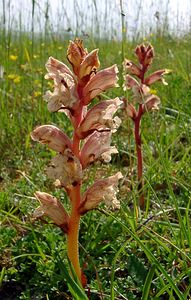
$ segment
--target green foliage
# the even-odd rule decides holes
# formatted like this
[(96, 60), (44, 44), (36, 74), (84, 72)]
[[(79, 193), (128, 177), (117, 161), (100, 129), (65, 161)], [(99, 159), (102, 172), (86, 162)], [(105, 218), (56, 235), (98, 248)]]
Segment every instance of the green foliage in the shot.
[[(113, 142), (118, 148), (119, 154), (113, 158), (111, 163), (102, 168), (99, 164), (85, 175), (87, 182), (83, 189), (92, 182), (94, 177), (98, 178), (113, 174), (115, 170), (120, 169), (124, 176), (124, 181), (121, 185), (119, 193), (122, 209), (117, 212), (109, 212), (101, 206), (99, 210), (89, 213), (82, 218), (80, 233), (80, 255), (90, 291), (84, 290), (90, 299), (140, 299), (144, 300), (189, 299), (191, 291), (191, 257), (190, 253), (191, 241), (190, 218), (191, 186), (190, 182), (191, 172), (190, 158), (191, 150), (191, 115), (190, 111), (191, 91), (190, 77), (191, 63), (189, 58), (191, 43), (189, 38), (179, 40), (151, 37), (156, 55), (155, 64), (158, 68), (167, 68), (173, 71), (167, 78), (168, 86), (156, 85), (156, 92), (162, 102), (160, 112), (144, 116), (142, 124), (142, 139), (143, 139), (146, 210), (141, 212), (137, 206), (137, 194), (134, 149), (131, 124), (123, 111), (119, 112), (123, 122)], [(44, 79), (45, 71), (44, 65), (50, 55), (65, 61), (67, 41), (38, 37), (33, 40), (33, 46), (27, 35), (20, 33), (20, 39), (3, 39), (0, 47), (2, 60), (5, 70), (4, 78), (0, 80), (0, 122), (1, 134), (0, 153), (1, 157), (0, 166), (0, 216), (1, 220), (0, 267), (1, 299), (88, 299), (77, 282), (66, 257), (65, 241), (62, 233), (46, 221), (42, 222), (33, 220), (32, 214), (37, 205), (32, 193), (37, 190), (50, 191), (67, 204), (67, 200), (63, 191), (57, 190), (46, 177), (44, 170), (52, 155), (50, 151), (32, 142), (30, 138), (30, 132), (35, 126), (47, 123), (56, 124), (70, 135), (71, 131), (67, 118), (62, 114), (50, 114), (42, 98), (43, 93), (50, 88)], [(95, 46), (101, 48), (99, 52), (102, 68), (116, 63), (121, 66), (121, 43), (114, 41), (95, 41), (87, 40), (86, 46), (90, 50)], [(124, 43), (125, 56), (131, 59), (133, 55), (134, 43)], [(124, 93), (121, 87), (107, 94), (108, 97), (122, 96)], [(123, 80), (120, 72), (120, 86)], [(10, 55), (17, 57), (14, 61)]]

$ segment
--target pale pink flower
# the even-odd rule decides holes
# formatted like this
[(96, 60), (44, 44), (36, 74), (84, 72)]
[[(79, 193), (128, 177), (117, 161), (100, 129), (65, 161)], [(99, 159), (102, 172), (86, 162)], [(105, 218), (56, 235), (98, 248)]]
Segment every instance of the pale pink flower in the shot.
[(154, 95), (150, 95), (145, 101), (143, 105), (143, 113), (149, 111), (155, 110), (159, 110), (158, 104), (159, 106), (160, 102), (160, 98), (158, 96)]
[(71, 142), (67, 135), (64, 132), (58, 128), (52, 125), (43, 125), (34, 129), (32, 133), (31, 134), (32, 139), (35, 141), (37, 141), (43, 144), (47, 144), (49, 147), (50, 148), (58, 152), (64, 153), (64, 152), (66, 148), (71, 148), (72, 147)]
[(96, 208), (99, 203), (103, 201), (104, 201), (106, 205), (113, 208), (114, 209), (119, 209), (120, 207), (120, 202), (117, 200), (116, 195), (118, 191), (118, 181), (123, 177), (120, 171), (118, 173), (105, 179), (101, 179), (97, 181), (83, 194), (82, 198), (82, 202), (79, 208), (79, 212), (83, 215), (84, 214), (88, 211)]
[(116, 65), (114, 65), (110, 67), (100, 71), (90, 78), (89, 82), (86, 85), (83, 90), (83, 96), (82, 94), (83, 100), (83, 102), (86, 106), (90, 101), (90, 100), (94, 98), (106, 90), (113, 87), (117, 87), (118, 75), (117, 77), (118, 71), (118, 69)]
[(52, 159), (47, 169), (47, 173), (48, 177), (58, 182), (59, 179), (59, 181), (61, 186), (66, 187), (64, 188), (69, 189), (71, 188), (80, 182), (81, 182), (82, 178), (82, 168), (80, 162), (76, 156), (74, 156), (74, 155), (70, 149), (66, 149), (64, 153), (63, 154), (59, 154)]
[(110, 146), (111, 140), (111, 132), (109, 131), (98, 132), (96, 131), (86, 139), (85, 144), (84, 144), (80, 154), (81, 159), (82, 167), (85, 168), (90, 164), (97, 160), (97, 159), (101, 159), (106, 162), (109, 162), (111, 159), (111, 154), (114, 153), (118, 153), (117, 149), (113, 145), (113, 147)]
[(76, 84), (73, 78), (68, 74), (61, 74), (59, 70), (58, 73), (54, 78), (55, 87), (53, 92), (49, 91), (48, 90), (44, 96), (45, 101), (47, 101), (48, 105), (48, 110), (52, 112), (57, 111), (61, 108), (67, 108), (72, 109), (76, 103), (78, 103), (79, 100), (78, 95), (76, 88)]
[(45, 79), (54, 79), (57, 75), (58, 74), (67, 74), (72, 77), (73, 77), (73, 74), (69, 68), (63, 63), (56, 59), (50, 56), (45, 66), (48, 72), (49, 73), (45, 75)]
[(109, 100), (100, 102), (88, 111), (86, 116), (80, 124), (76, 132), (81, 139), (85, 138), (94, 131), (96, 130), (101, 131), (106, 130), (110, 130), (114, 133), (120, 125), (121, 121), (117, 116), (113, 118), (113, 116), (123, 103), (119, 98)]
[(69, 217), (61, 202), (58, 201), (57, 198), (47, 193), (46, 193), (38, 191), (35, 194), (35, 196), (39, 201), (41, 205), (41, 206), (36, 209), (33, 216), (36, 217), (49, 216), (47, 217), (51, 218), (54, 223), (61, 228), (66, 232), (67, 232), (68, 228)]
[(166, 74), (168, 74), (170, 71), (171, 70), (163, 69), (161, 70), (156, 71), (147, 77), (144, 81), (145, 84), (149, 86), (155, 82), (158, 81), (163, 81), (161, 82), (165, 85), (169, 85), (168, 84), (165, 80), (163, 76)]
[(53, 92), (49, 91), (47, 91), (44, 97), (44, 98), (48, 103), (48, 109), (53, 112), (58, 110), (63, 107), (72, 108), (79, 101), (78, 96), (78, 94), (76, 88), (77, 83), (75, 78), (73, 74), (67, 66), (61, 62), (57, 60), (52, 57), (51, 56), (46, 64), (46, 67), (49, 73), (45, 75), (45, 79), (52, 79), (54, 82), (54, 90)]

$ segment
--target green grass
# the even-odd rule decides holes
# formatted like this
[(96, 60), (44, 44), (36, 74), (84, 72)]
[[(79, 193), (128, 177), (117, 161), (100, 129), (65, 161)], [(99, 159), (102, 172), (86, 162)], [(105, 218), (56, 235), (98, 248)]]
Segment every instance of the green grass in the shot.
[[(173, 69), (167, 80), (169, 86), (155, 85), (156, 91), (162, 102), (159, 112), (144, 116), (142, 124), (146, 205), (146, 211), (139, 211), (137, 204), (136, 159), (134, 155), (135, 146), (132, 134), (132, 125), (122, 110), (119, 114), (123, 122), (112, 142), (118, 146), (119, 154), (113, 157), (112, 162), (104, 166), (103, 171), (98, 164), (85, 174), (88, 183), (96, 176), (107, 176), (120, 169), (124, 176), (124, 180), (119, 189), (119, 197), (121, 201), (121, 209), (117, 212), (110, 212), (103, 207), (86, 215), (82, 219), (80, 231), (80, 256), (91, 292), (86, 291), (91, 299), (140, 299), (144, 300), (189, 299), (191, 292), (191, 257), (190, 253), (191, 241), (190, 219), (191, 207), (190, 183), (191, 173), (190, 155), (191, 151), (191, 83), (190, 78), (191, 66), (190, 53), (191, 41), (189, 37), (178, 39), (153, 36), (150, 40), (154, 46), (156, 55), (153, 70), (161, 68)], [(46, 148), (31, 141), (30, 133), (35, 126), (47, 123), (55, 124), (71, 135), (70, 124), (62, 114), (50, 114), (42, 96), (49, 87), (43, 78), (46, 72), (44, 65), (50, 55), (65, 62), (68, 40), (34, 37), (33, 44), (26, 34), (20, 32), (16, 38), (13, 34), (6, 39), (2, 37), (0, 49), (2, 59), (1, 63), (5, 69), (4, 78), (0, 80), (0, 122), (1, 134), (0, 153), (1, 157), (0, 166), (0, 211), (1, 225), (0, 264), (1, 272), (0, 279), (2, 299), (82, 299), (86, 299), (79, 287), (70, 277), (68, 261), (66, 255), (65, 239), (60, 231), (47, 222), (34, 221), (31, 214), (38, 205), (33, 196), (35, 190), (52, 191), (67, 205), (67, 199), (64, 192), (56, 189), (46, 177), (44, 170), (52, 155)], [(85, 43), (88, 49), (98, 48), (102, 69), (116, 63), (121, 71), (121, 43), (114, 41), (94, 40), (86, 38)], [(126, 57), (132, 59), (135, 42), (123, 44)], [(124, 93), (121, 87), (107, 93), (109, 97), (122, 96)], [(17, 59), (12, 61), (10, 55), (14, 55)], [(120, 85), (122, 82), (122, 77), (120, 72)]]

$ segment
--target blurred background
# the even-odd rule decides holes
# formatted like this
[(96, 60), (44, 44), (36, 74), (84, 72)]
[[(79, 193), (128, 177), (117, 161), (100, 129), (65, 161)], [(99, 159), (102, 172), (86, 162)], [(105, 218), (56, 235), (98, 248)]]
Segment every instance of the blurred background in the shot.
[(172, 35), (181, 36), (190, 31), (191, 25), (191, 0), (185, 0), (180, 1), (176, 0), (99, 0), (35, 0), (1, 0), (0, 19), (0, 28), (5, 28), (14, 31), (23, 31), (39, 33), (53, 33), (69, 36), (93, 36), (97, 38), (120, 39), (122, 34), (121, 27), (121, 21), (123, 18), (123, 33), (126, 38), (131, 39), (143, 38), (151, 34), (162, 34), (169, 33)]

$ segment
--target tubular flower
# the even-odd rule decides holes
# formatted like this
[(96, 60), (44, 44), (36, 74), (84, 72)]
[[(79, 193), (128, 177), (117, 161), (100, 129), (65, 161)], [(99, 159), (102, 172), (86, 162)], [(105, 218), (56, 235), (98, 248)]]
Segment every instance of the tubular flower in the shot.
[(56, 225), (60, 227), (66, 232), (67, 232), (68, 226), (69, 217), (67, 213), (62, 204), (58, 201), (56, 197), (51, 196), (50, 194), (38, 191), (36, 193), (35, 191), (35, 196), (39, 201), (41, 205), (41, 206), (36, 209), (34, 213), (34, 217), (40, 217), (45, 215), (52, 219), (52, 220)]
[(163, 81), (161, 82), (165, 85), (169, 85), (168, 84), (165, 80), (163, 76), (166, 74), (170, 73), (170, 70), (164, 69), (156, 71), (147, 77), (144, 81), (144, 83), (148, 86), (149, 86), (155, 82), (158, 81)]
[(118, 153), (117, 149), (113, 145), (113, 147), (110, 146), (112, 133), (109, 131), (98, 132), (96, 131), (85, 140), (85, 144), (84, 144), (80, 154), (81, 158), (82, 167), (85, 168), (90, 164), (97, 160), (101, 158), (103, 161), (108, 162), (111, 160), (111, 154), (114, 153)]
[(65, 187), (66, 189), (70, 189), (81, 181), (82, 177), (82, 168), (80, 163), (77, 157), (75, 157), (71, 150), (68, 149), (67, 148), (63, 154), (59, 154), (52, 159), (47, 169), (47, 174), (49, 178), (60, 182), (61, 186)]
[(92, 99), (99, 95), (101, 93), (108, 89), (113, 87), (117, 87), (118, 75), (117, 77), (118, 71), (118, 69), (116, 65), (114, 65), (106, 69), (100, 71), (94, 76), (92, 76), (90, 80), (84, 88), (83, 91), (83, 101), (86, 106), (90, 101)]
[(67, 74), (72, 77), (74, 78), (74, 76), (70, 69), (63, 63), (56, 59), (50, 56), (45, 66), (48, 72), (49, 73), (45, 75), (45, 79), (52, 79), (54, 80), (58, 74)]
[(82, 198), (82, 202), (79, 208), (79, 212), (83, 215), (85, 213), (90, 210), (95, 209), (100, 202), (104, 201), (106, 205), (113, 208), (114, 209), (119, 209), (120, 207), (120, 203), (117, 199), (116, 196), (118, 189), (118, 181), (123, 177), (120, 171), (118, 173), (105, 179), (102, 179), (97, 181), (83, 194)]
[(52, 112), (57, 111), (62, 108), (66, 108), (73, 109), (74, 105), (78, 102), (78, 96), (75, 83), (73, 79), (70, 75), (66, 74), (58, 74), (58, 75), (55, 79), (55, 87), (53, 92), (49, 91), (48, 90), (44, 96), (44, 100), (48, 102), (48, 110)]
[(121, 120), (117, 117), (112, 118), (114, 117), (113, 116), (122, 104), (123, 102), (118, 98), (100, 102), (91, 109), (89, 110), (77, 129), (76, 133), (78, 134), (79, 138), (83, 139), (85, 138), (94, 131), (96, 130), (101, 131), (106, 130), (110, 130), (114, 133), (120, 125), (121, 124)]
[(43, 144), (47, 144), (51, 149), (61, 153), (65, 153), (64, 152), (66, 148), (70, 148), (71, 150), (71, 142), (67, 135), (61, 130), (56, 127), (52, 125), (42, 125), (33, 130), (33, 131), (31, 134), (32, 139), (35, 141), (37, 141)]

